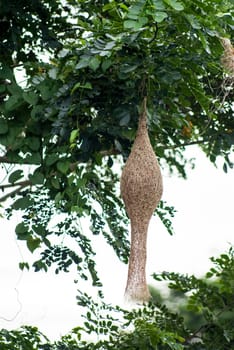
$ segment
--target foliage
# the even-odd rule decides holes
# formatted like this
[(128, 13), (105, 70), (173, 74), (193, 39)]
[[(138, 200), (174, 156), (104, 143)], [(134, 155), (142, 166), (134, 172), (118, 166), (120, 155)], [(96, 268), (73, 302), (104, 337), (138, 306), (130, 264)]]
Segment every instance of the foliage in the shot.
[[(2, 350), (26, 349), (43, 350), (78, 350), (99, 349), (106, 350), (110, 349), (121, 350), (134, 349), (145, 350), (214, 350), (229, 350), (234, 348), (234, 285), (233, 281), (234, 265), (234, 250), (231, 246), (228, 252), (217, 258), (212, 258), (214, 265), (206, 275), (206, 279), (200, 279), (194, 276), (186, 276), (174, 273), (163, 273), (159, 275), (154, 275), (155, 280), (165, 280), (170, 281), (169, 288), (180, 293), (187, 302), (187, 311), (194, 320), (200, 315), (200, 325), (194, 321), (191, 328), (181, 312), (179, 302), (173, 311), (163, 303), (155, 300), (144, 306), (128, 310), (105, 303), (102, 295), (99, 293), (99, 300), (95, 301), (85, 293), (79, 293), (78, 304), (84, 308), (84, 322), (59, 340), (53, 343), (48, 341), (35, 327), (24, 327), (16, 331), (1, 330), (0, 335), (0, 346)], [(91, 336), (92, 341), (87, 340), (87, 336)]]
[(8, 331), (4, 329), (0, 330), (0, 341), (1, 349), (4, 350), (43, 350), (50, 349), (50, 345), (46, 345), (49, 341), (36, 327), (26, 326), (25, 326), (17, 330)]

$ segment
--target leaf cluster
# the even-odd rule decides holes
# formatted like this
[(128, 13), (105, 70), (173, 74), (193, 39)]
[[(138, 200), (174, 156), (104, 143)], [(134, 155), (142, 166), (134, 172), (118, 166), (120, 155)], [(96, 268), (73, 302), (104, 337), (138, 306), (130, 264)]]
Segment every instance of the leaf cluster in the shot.
[[(86, 293), (80, 292), (77, 298), (78, 305), (86, 310), (83, 314), (84, 322), (73, 329), (71, 333), (64, 336), (59, 340), (53, 343), (48, 340), (35, 328), (27, 326), (15, 331), (0, 330), (0, 345), (3, 350), (13, 349), (58, 350), (98, 349), (107, 350), (141, 349), (154, 350), (206, 350), (229, 350), (233, 348), (234, 342), (234, 311), (233, 296), (234, 292), (233, 277), (234, 252), (231, 246), (229, 251), (217, 258), (211, 258), (215, 266), (206, 274), (206, 278), (200, 279), (194, 276), (186, 276), (174, 273), (163, 273), (159, 275), (154, 275), (154, 279), (170, 281), (169, 288), (180, 293), (187, 302), (188, 311), (193, 320), (191, 329), (184, 318), (177, 297), (177, 306), (173, 311), (162, 302), (153, 301), (137, 308), (125, 309), (108, 304), (104, 301), (102, 292), (100, 292), (96, 301)], [(201, 317), (200, 324), (196, 323), (198, 313)], [(87, 340), (87, 336), (91, 336), (91, 340)]]

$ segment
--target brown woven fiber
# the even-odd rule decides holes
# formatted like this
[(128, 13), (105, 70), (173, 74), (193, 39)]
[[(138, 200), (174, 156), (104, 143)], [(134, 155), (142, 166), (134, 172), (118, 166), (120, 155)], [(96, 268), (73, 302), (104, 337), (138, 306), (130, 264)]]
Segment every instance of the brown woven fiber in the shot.
[(146, 281), (146, 255), (147, 233), (150, 219), (160, 200), (162, 195), (162, 178), (159, 166), (149, 138), (147, 128), (146, 97), (143, 104), (143, 110), (140, 116), (136, 137), (129, 157), (123, 169), (120, 186), (121, 188), (121, 195), (125, 204), (126, 210), (131, 222), (131, 246), (128, 270), (127, 286), (125, 292), (125, 299), (134, 302), (144, 302), (150, 300), (150, 295)]
[(221, 62), (223, 66), (226, 70), (229, 77), (234, 78), (234, 48), (231, 43), (231, 41), (227, 38), (221, 38), (221, 42), (223, 46), (224, 50), (224, 52), (221, 58)]

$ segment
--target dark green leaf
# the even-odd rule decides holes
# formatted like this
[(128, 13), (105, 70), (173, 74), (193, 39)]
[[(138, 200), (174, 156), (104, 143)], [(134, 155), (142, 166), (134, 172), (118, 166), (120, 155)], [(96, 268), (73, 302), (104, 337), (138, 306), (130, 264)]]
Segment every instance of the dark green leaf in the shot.
[(10, 96), (6, 102), (5, 105), (6, 110), (8, 111), (12, 111), (17, 107), (19, 106), (20, 102), (19, 97), (16, 95), (12, 95), (14, 96)]
[(28, 232), (28, 228), (23, 222), (18, 224), (17, 225), (15, 229), (16, 234), (19, 234)]
[(24, 176), (23, 170), (19, 170), (19, 169), (10, 174), (9, 178), (8, 179), (9, 183), (14, 183), (18, 181), (16, 180), (18, 180)]
[(15, 229), (15, 233), (16, 233), (18, 239), (21, 240), (27, 240), (30, 234), (28, 226), (26, 226), (23, 222), (19, 224), (18, 224)]
[(120, 123), (119, 121), (120, 126), (124, 126), (128, 125), (128, 124), (130, 120), (130, 114), (129, 113), (125, 113), (127, 114), (121, 118)]
[(70, 166), (70, 162), (67, 160), (65, 160), (61, 161), (63, 160), (60, 161), (56, 164), (57, 168), (61, 173), (66, 174), (68, 171)]
[(27, 239), (27, 246), (31, 253), (33, 253), (36, 249), (40, 247), (41, 242), (39, 238), (34, 238), (30, 235)]
[(52, 154), (48, 154), (45, 160), (45, 162), (46, 166), (50, 166), (54, 164), (54, 163), (58, 161), (58, 155), (54, 153), (50, 153)]
[(26, 142), (31, 150), (34, 151), (38, 151), (40, 147), (41, 143), (40, 145), (40, 139), (36, 137), (28, 137), (26, 141)]
[(20, 262), (19, 264), (19, 268), (22, 270), (26, 269), (29, 270), (29, 264), (26, 262)]
[(2, 118), (0, 118), (0, 135), (2, 134), (6, 134), (8, 131), (8, 124), (6, 120)]
[(42, 185), (44, 182), (44, 174), (43, 174), (40, 172), (36, 170), (33, 174), (29, 174), (29, 179), (33, 185)]
[(24, 100), (31, 105), (33, 105), (33, 106), (37, 104), (38, 100), (38, 95), (36, 93), (32, 92), (26, 92), (22, 94)]
[(228, 167), (226, 161), (223, 165), (223, 170), (226, 174), (228, 171)]
[(31, 206), (33, 202), (32, 201), (28, 196), (24, 197), (18, 199), (13, 203), (12, 207), (17, 210), (17, 209), (21, 209), (22, 210), (26, 209)]

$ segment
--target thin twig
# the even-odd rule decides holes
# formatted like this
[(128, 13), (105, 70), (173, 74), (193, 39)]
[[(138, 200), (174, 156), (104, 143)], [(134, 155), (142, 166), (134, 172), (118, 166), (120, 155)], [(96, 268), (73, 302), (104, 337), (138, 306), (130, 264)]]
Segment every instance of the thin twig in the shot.
[(196, 338), (200, 339), (201, 337), (200, 338), (199, 334), (203, 329), (205, 326), (206, 325), (201, 325), (200, 327), (189, 336), (185, 339), (185, 344), (189, 344), (192, 340)]

